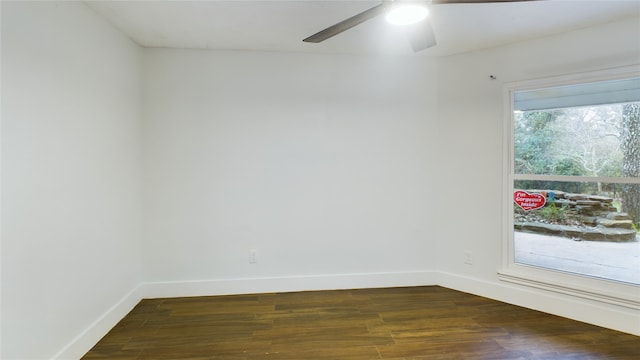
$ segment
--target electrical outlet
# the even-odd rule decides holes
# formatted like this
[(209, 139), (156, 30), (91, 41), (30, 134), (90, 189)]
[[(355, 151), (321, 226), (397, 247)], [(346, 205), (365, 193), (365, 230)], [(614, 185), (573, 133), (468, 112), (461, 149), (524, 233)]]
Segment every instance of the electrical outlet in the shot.
[(464, 253), (464, 264), (471, 265), (473, 264), (473, 258), (471, 252), (468, 251)]
[(257, 250), (253, 249), (249, 251), (249, 262), (250, 264), (254, 264), (257, 263)]

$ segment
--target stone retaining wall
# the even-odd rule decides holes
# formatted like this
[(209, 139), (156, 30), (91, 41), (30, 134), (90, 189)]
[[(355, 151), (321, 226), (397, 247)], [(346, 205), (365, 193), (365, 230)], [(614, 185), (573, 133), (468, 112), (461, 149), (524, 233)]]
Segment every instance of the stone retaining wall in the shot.
[(636, 241), (636, 232), (633, 228), (633, 220), (625, 213), (620, 212), (612, 205), (614, 198), (584, 194), (575, 194), (552, 190), (528, 190), (526, 192), (543, 194), (547, 201), (546, 207), (552, 204), (559, 208), (566, 207), (568, 216), (580, 222), (581, 226), (542, 223), (544, 222), (516, 221), (514, 225), (515, 230), (527, 232), (539, 233), (547, 235), (568, 237), (577, 240), (608, 241)]

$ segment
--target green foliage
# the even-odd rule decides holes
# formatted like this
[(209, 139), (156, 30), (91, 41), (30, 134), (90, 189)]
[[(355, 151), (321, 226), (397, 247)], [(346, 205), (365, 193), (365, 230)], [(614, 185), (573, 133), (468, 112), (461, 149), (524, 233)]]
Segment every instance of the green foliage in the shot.
[(622, 205), (620, 201), (619, 200), (615, 200), (612, 202), (612, 206), (616, 208), (617, 212), (621, 212), (622, 210)]
[(619, 177), (622, 173), (624, 157), (621, 146), (621, 136), (625, 134), (625, 126), (622, 122), (624, 105), (618, 104), (522, 112), (514, 114), (514, 162), (516, 174), (542, 174), (576, 176)]
[(588, 187), (589, 183), (575, 182), (549, 181), (545, 180), (514, 180), (514, 189), (537, 189), (558, 190), (566, 192), (575, 193), (583, 193), (588, 191), (590, 189)]
[(583, 170), (576, 162), (571, 159), (567, 158), (563, 158), (559, 160), (554, 164), (554, 174), (573, 176), (579, 176), (583, 175)]
[(550, 222), (558, 222), (566, 220), (568, 215), (567, 212), (569, 209), (565, 204), (561, 207), (557, 207), (555, 203), (550, 203), (540, 211), (541, 216), (546, 220)]
[(530, 111), (516, 114), (514, 125), (515, 161), (516, 173), (544, 174), (549, 172), (554, 164), (549, 155), (549, 150), (554, 140), (553, 129), (552, 125), (557, 115), (554, 111)]

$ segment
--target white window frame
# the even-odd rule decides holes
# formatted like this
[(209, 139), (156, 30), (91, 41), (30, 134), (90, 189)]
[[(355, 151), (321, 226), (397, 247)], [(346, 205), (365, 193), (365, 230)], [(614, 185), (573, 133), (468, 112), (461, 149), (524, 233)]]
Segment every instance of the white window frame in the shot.
[[(503, 229), (502, 266), (498, 273), (499, 280), (587, 299), (594, 301), (640, 310), (640, 286), (628, 283), (571, 273), (523, 264), (515, 262), (513, 203), (514, 181), (519, 179), (514, 172), (514, 136), (513, 131), (514, 95), (517, 91), (522, 91), (570, 85), (631, 78), (640, 76), (640, 64), (585, 73), (507, 83), (504, 86), (503, 155)], [(552, 178), (545, 176), (544, 180), (571, 181), (585, 181), (620, 182), (619, 178), (574, 177), (558, 176)], [(526, 179), (533, 179), (530, 175)]]

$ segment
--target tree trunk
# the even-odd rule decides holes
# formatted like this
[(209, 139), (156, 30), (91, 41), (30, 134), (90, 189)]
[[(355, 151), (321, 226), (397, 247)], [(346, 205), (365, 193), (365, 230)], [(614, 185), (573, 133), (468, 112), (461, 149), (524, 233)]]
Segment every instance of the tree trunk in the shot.
[[(640, 177), (640, 103), (636, 102), (623, 105), (621, 140), (623, 152), (623, 177)], [(622, 210), (628, 213), (636, 224), (640, 224), (640, 184), (626, 184), (623, 186), (622, 203)]]

